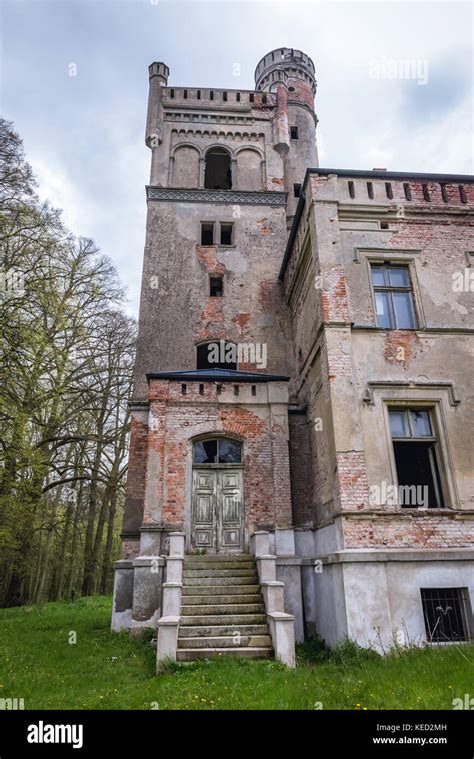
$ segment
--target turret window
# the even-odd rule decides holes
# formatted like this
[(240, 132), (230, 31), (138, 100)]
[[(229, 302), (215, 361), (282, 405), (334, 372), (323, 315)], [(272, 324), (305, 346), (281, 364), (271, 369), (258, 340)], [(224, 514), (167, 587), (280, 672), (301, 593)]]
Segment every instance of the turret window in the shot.
[(298, 128), (297, 126), (291, 126), (290, 129), (290, 138), (293, 140), (295, 140), (299, 139), (299, 135)]

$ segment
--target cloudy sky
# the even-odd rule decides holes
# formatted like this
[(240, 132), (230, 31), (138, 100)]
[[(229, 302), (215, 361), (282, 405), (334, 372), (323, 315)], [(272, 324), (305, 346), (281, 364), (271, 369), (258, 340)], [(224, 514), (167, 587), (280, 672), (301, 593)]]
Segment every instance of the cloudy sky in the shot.
[[(252, 89), (255, 65), (266, 52), (281, 46), (300, 48), (315, 61), (318, 84), (316, 102), (320, 163), (321, 167), (362, 168), (385, 167), (392, 170), (474, 173), (472, 140), (473, 126), (473, 24), (471, 3), (374, 0), (370, 2), (281, 2), (273, 0), (229, 2), (225, 0), (184, 2), (175, 0), (0, 0), (1, 28), (1, 113), (14, 122), (38, 179), (40, 196), (63, 210), (64, 221), (74, 233), (92, 237), (105, 253), (112, 257), (128, 290), (130, 313), (137, 313), (145, 226), (145, 187), (149, 173), (149, 152), (143, 141), (147, 99), (147, 65), (162, 60), (170, 67), (169, 85)], [(403, 61), (410, 61), (410, 78), (403, 77)], [(236, 63), (240, 64), (240, 75), (235, 77)]]

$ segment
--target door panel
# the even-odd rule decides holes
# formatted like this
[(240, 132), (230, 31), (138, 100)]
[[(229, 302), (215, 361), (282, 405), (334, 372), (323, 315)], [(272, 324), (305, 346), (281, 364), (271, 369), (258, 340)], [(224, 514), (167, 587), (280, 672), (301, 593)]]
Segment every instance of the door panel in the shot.
[(193, 469), (192, 519), (192, 543), (195, 548), (205, 548), (209, 553), (222, 552), (235, 552), (242, 551), (244, 547), (243, 534), (243, 474), (242, 469), (219, 469), (201, 470)]

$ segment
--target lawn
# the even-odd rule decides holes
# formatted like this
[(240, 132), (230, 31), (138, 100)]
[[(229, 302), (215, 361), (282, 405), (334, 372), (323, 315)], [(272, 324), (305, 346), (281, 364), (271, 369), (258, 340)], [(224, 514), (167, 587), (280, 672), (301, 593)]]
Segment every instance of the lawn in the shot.
[(299, 650), (299, 665), (293, 671), (275, 662), (228, 659), (185, 665), (171, 665), (162, 675), (155, 676), (155, 656), (149, 641), (129, 640), (127, 633), (113, 634), (109, 630), (111, 597), (81, 598), (73, 603), (49, 603), (40, 608), (28, 607), (0, 610), (0, 698), (24, 698), (25, 709), (314, 709), (452, 709), (452, 699), (473, 692), (474, 672), (474, 645), (451, 646), (440, 649), (423, 649), (383, 658), (371, 652), (361, 652), (347, 643), (330, 653), (320, 646), (307, 644)]

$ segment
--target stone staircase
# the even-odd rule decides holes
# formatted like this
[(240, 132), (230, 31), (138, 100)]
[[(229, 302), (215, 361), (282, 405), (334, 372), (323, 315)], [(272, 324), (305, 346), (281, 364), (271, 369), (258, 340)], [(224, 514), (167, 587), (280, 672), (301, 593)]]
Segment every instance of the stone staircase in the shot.
[(244, 554), (222, 555), (187, 555), (184, 559), (181, 615), (178, 633), (177, 661), (215, 658), (220, 655), (232, 655), (247, 658), (273, 658), (273, 650), (261, 590), (258, 579), (255, 557)]

